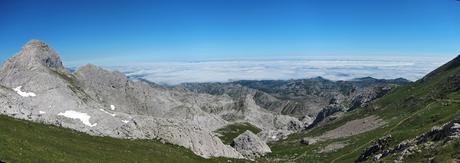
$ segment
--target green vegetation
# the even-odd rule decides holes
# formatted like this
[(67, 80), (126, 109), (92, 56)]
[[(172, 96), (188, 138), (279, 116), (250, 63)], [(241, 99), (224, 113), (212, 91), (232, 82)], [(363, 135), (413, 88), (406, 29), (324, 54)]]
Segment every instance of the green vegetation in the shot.
[[(392, 135), (393, 139), (390, 143), (391, 146), (396, 145), (402, 141), (407, 139), (411, 139), (423, 133), (428, 131), (434, 126), (439, 126), (452, 120), (460, 115), (460, 93), (458, 83), (460, 83), (460, 66), (445, 69), (434, 74), (411, 85), (399, 87), (391, 93), (377, 100), (368, 106), (345, 114), (345, 116), (326, 125), (307, 132), (292, 135), (286, 140), (270, 144), (273, 153), (264, 158), (259, 161), (269, 161), (278, 160), (289, 162), (353, 162), (366, 148), (370, 146), (373, 140), (388, 135)], [(314, 137), (341, 126), (347, 122), (354, 119), (360, 119), (374, 114), (387, 122), (386, 126), (364, 133), (349, 137), (323, 141), (313, 145), (304, 145), (300, 143), (300, 139), (304, 137)], [(447, 145), (438, 151), (439, 155), (434, 158), (441, 162), (458, 157), (458, 149), (454, 148), (455, 142), (451, 145)], [(317, 153), (330, 143), (345, 142), (347, 145), (343, 148), (327, 153)], [(427, 157), (414, 156), (414, 158), (407, 161), (421, 162), (415, 158), (425, 158)]]
[(155, 140), (131, 140), (92, 136), (79, 132), (68, 129), (21, 120), (16, 119), (2, 115), (0, 115), (0, 160), (4, 161), (19, 162), (162, 162), (192, 162), (226, 162), (226, 158), (204, 159), (195, 155), (189, 150), (175, 145), (163, 144)]
[(224, 144), (231, 144), (234, 138), (235, 138), (239, 135), (247, 130), (248, 130), (254, 133), (255, 134), (259, 133), (262, 130), (258, 128), (249, 123), (245, 122), (242, 123), (236, 123), (230, 124), (216, 131), (218, 133), (222, 135), (218, 137), (223, 141)]

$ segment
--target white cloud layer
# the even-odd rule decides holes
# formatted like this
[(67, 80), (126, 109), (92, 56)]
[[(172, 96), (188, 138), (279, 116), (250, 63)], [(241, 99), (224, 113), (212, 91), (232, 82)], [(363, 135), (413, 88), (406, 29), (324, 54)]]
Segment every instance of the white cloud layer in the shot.
[(194, 62), (162, 62), (140, 63), (127, 63), (115, 66), (105, 65), (104, 67), (110, 69), (120, 71), (132, 77), (139, 77), (153, 82), (172, 85), (187, 82), (223, 82), (235, 80), (294, 79), (308, 78), (320, 76), (332, 80), (347, 80), (360, 77), (365, 77), (369, 76), (375, 78), (390, 79), (402, 77), (411, 80), (417, 80), (449, 60), (451, 58), (441, 57), (350, 57), (346, 58), (342, 57), (317, 57), (313, 58), (308, 58), (270, 59), (232, 60), (198, 61)]

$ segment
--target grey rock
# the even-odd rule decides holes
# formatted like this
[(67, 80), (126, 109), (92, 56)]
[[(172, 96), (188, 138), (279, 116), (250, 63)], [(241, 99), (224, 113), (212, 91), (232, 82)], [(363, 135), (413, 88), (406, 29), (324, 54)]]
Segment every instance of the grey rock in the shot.
[(232, 146), (245, 157), (250, 159), (253, 160), (258, 157), (264, 156), (267, 153), (271, 153), (271, 151), (267, 144), (263, 141), (258, 138), (255, 134), (248, 130), (247, 130), (234, 139), (232, 143)]
[(300, 142), (301, 143), (306, 145), (310, 145), (314, 144), (318, 142), (318, 140), (314, 138), (304, 137), (306, 138), (302, 138)]
[[(362, 154), (354, 161), (357, 162), (362, 162), (368, 159), (368, 157), (369, 157), (376, 154), (379, 155), (378, 152), (380, 152), (389, 147), (389, 142), (392, 141), (392, 137), (391, 135), (387, 135), (374, 141), (373, 145), (372, 145), (364, 150)], [(379, 158), (381, 157), (380, 155)]]
[(274, 129), (276, 130), (264, 130), (260, 132), (257, 134), (260, 139), (266, 142), (273, 142), (286, 139), (290, 134), (294, 133), (294, 131), (284, 130), (278, 130)]
[(345, 109), (344, 107), (337, 104), (331, 104), (322, 109), (317, 115), (313, 122), (311, 122), (311, 124), (306, 128), (312, 128), (332, 115), (333, 115), (339, 112), (343, 112)]
[(376, 162), (379, 160), (380, 160), (380, 159), (382, 156), (382, 154), (378, 154), (373, 157), (373, 161)]

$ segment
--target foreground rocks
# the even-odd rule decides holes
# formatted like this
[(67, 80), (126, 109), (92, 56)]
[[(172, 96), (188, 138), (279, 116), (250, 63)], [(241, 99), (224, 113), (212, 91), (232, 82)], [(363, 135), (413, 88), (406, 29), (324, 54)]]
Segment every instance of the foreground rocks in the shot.
[(372, 157), (374, 161), (378, 161), (383, 158), (393, 155), (396, 159), (395, 158), (394, 162), (404, 162), (404, 159), (414, 154), (419, 153), (425, 150), (429, 151), (434, 149), (440, 146), (445, 145), (452, 141), (460, 138), (460, 118), (457, 118), (452, 121), (443, 125), (440, 127), (434, 127), (429, 131), (418, 136), (412, 139), (405, 140), (394, 146), (391, 147), (387, 144), (392, 140), (390, 136), (383, 137), (376, 140), (374, 144), (366, 149), (357, 159), (356, 162), (360, 162), (365, 161)]
[(247, 158), (253, 160), (258, 157), (264, 156), (267, 153), (271, 153), (271, 151), (267, 144), (258, 137), (253, 133), (248, 130), (241, 134), (233, 140), (232, 145), (237, 151)]
[[(385, 136), (374, 141), (373, 145), (372, 145), (364, 150), (364, 152), (354, 161), (357, 162), (361, 162), (367, 160), (368, 158), (369, 157), (385, 149), (389, 146), (389, 143), (392, 139), (391, 135), (387, 135), (389, 136)], [(378, 159), (383, 155), (378, 155), (378, 154), (373, 158)]]

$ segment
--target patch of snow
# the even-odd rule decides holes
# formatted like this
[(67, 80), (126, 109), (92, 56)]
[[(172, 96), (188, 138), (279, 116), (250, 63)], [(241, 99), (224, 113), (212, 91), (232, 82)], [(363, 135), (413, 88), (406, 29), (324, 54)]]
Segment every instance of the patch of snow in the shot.
[(36, 94), (32, 92), (22, 92), (21, 90), (22, 86), (19, 86), (13, 89), (13, 90), (17, 92), (17, 93), (23, 97), (32, 97), (36, 96)]
[(270, 138), (274, 139), (278, 138), (274, 135)]
[(129, 123), (129, 120), (122, 120), (122, 122), (126, 124), (127, 123)]
[(111, 110), (115, 110), (115, 106), (114, 105), (110, 105)]
[(84, 124), (90, 127), (93, 127), (97, 125), (97, 123), (91, 124), (89, 121), (89, 119), (92, 117), (87, 114), (88, 113), (83, 113), (71, 110), (70, 110), (63, 112), (57, 114), (60, 116), (62, 116), (73, 119), (78, 119)]
[(101, 109), (99, 110), (114, 117), (116, 116), (116, 114), (112, 114), (108, 112), (103, 109)]
[(45, 114), (47, 112), (41, 111), (39, 111), (39, 114)]

